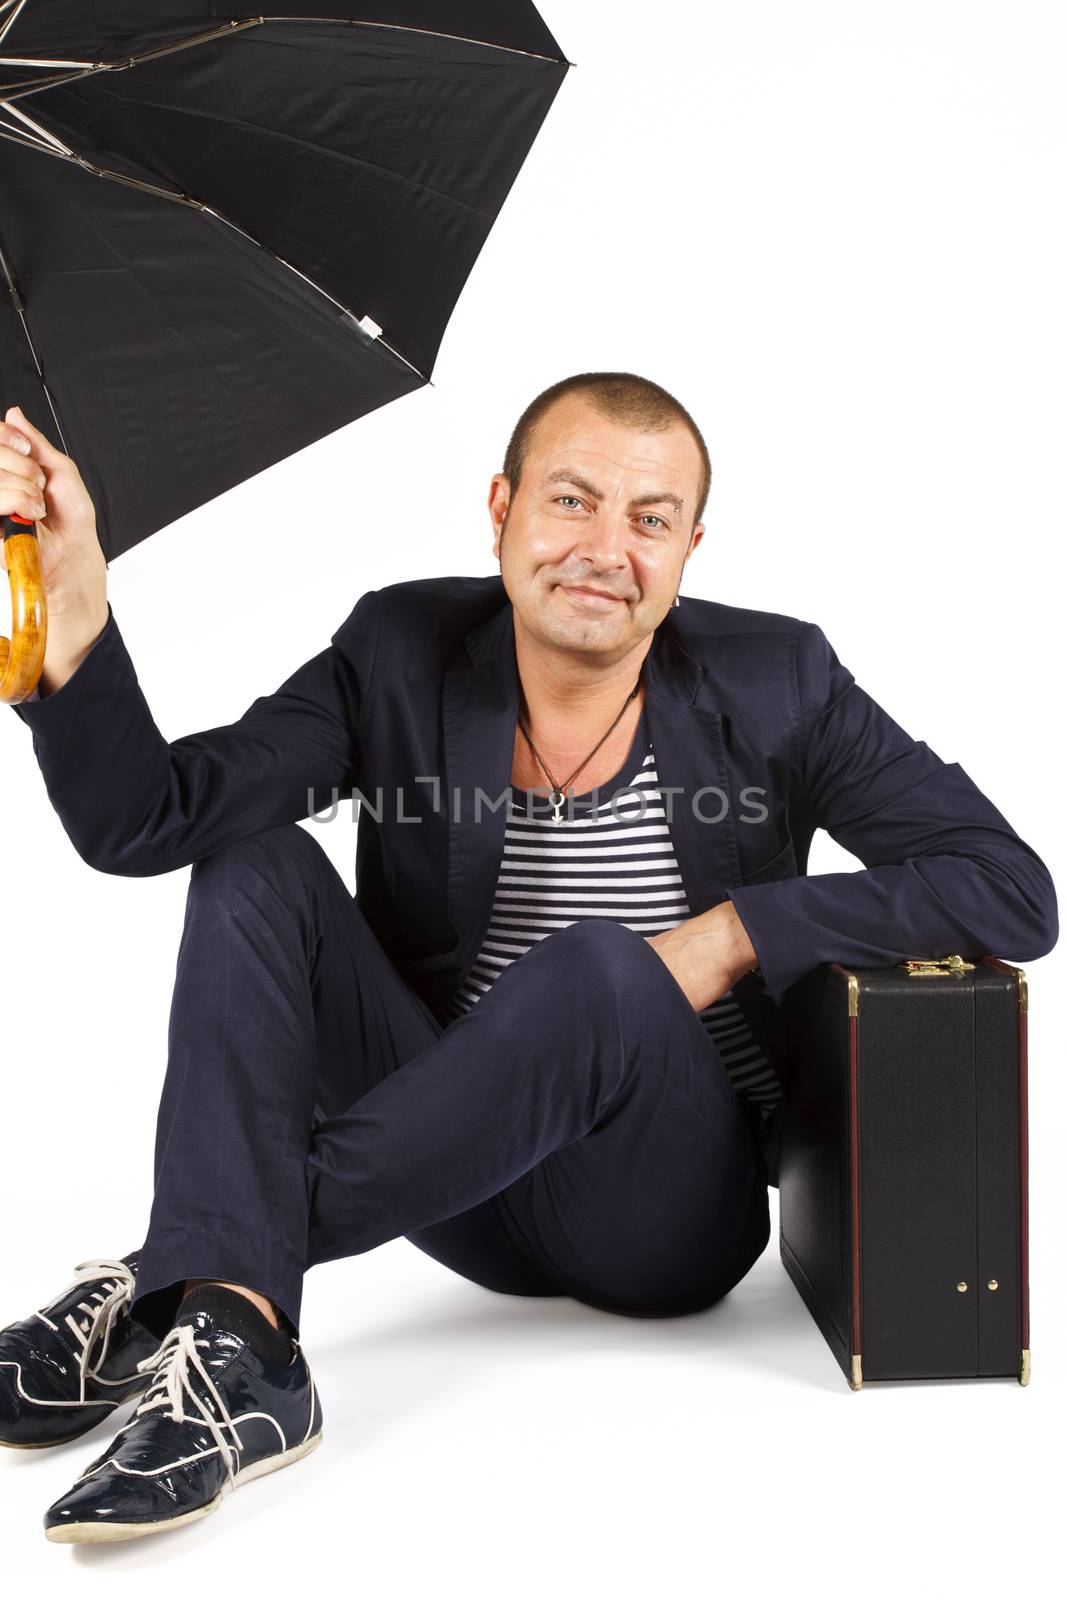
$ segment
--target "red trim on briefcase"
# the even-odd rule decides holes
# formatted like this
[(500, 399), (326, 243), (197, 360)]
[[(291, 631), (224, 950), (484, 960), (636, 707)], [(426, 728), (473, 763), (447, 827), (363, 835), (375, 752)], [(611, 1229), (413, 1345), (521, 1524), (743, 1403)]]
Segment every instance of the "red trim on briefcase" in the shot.
[[(1021, 1343), (1024, 1350), (1030, 1349), (1028, 1261), (1028, 1013), (1020, 1000), (1018, 1015), (1018, 1076), (1019, 1126), (1020, 1218), (1021, 1322)], [(987, 955), (982, 957), (982, 961), (1001, 970), (1018, 974), (1019, 970), (999, 959)]]

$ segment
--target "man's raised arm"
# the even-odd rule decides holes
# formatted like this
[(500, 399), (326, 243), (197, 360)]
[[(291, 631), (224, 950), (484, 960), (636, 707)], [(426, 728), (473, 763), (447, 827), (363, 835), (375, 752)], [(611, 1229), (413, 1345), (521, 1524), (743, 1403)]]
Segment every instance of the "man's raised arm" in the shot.
[(358, 603), (345, 626), (349, 651), (358, 646), (358, 661), (332, 644), (297, 669), (274, 693), (258, 698), (235, 723), (167, 742), (154, 722), (110, 605), (106, 627), (68, 681), (45, 698), (12, 707), (32, 731), (34, 749), (50, 799), (79, 855), (97, 870), (129, 876), (148, 876), (175, 870), (242, 837), (297, 819), (351, 794), (358, 781), (361, 718), (372, 673), (379, 621), (378, 592), (369, 590)]
[(968, 957), (992, 954), (1023, 962), (1048, 954), (1058, 939), (1057, 896), (1048, 868), (957, 762), (946, 764), (923, 741), (913, 739), (859, 687), (818, 626), (807, 622), (798, 638), (797, 661), (801, 803), (812, 822), (865, 863), (865, 870), (819, 874), (732, 889), (728, 895), (748, 933), (772, 1000), (817, 964), (833, 961), (848, 966), (885, 966), (907, 957), (934, 957), (956, 952)]
[(80, 856), (96, 869), (133, 877), (173, 871), (245, 836), (303, 817), (351, 794), (359, 779), (361, 729), (373, 673), (380, 622), (378, 591), (365, 593), (344, 624), (344, 649), (334, 642), (300, 667), (272, 694), (257, 698), (237, 722), (167, 742), (154, 722), (106, 595), (106, 566), (96, 533), (94, 509), (76, 467), (14, 408), (9, 408), (0, 431), (0, 507), (36, 517), (49, 613), (48, 648), (37, 697), (11, 708), (32, 731), (34, 749), (51, 802)]

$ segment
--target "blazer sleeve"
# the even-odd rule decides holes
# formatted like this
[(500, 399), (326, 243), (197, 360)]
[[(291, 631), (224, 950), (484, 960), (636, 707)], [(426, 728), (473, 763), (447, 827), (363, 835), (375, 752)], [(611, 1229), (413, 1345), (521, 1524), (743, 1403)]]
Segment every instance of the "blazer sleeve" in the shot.
[(54, 694), (12, 706), (31, 731), (33, 747), (51, 802), (80, 857), (99, 871), (135, 877), (156, 875), (178, 869), (241, 838), (307, 816), (350, 794), (359, 781), (361, 738), (371, 693), (381, 620), (378, 590), (363, 595), (328, 647), (299, 667), (274, 693), (257, 698), (236, 722), (167, 742), (153, 719), (110, 604), (106, 626), (69, 679)]
[(865, 870), (809, 875), (727, 891), (751, 940), (767, 990), (777, 1002), (787, 987), (817, 964), (834, 961), (846, 966), (883, 966), (910, 957), (938, 957), (956, 951), (969, 959), (991, 953), (1016, 962), (1036, 959), (1050, 952), (1058, 938), (1057, 896), (1048, 868), (957, 762), (945, 763), (924, 741), (913, 739), (859, 686), (816, 624), (806, 623), (798, 637), (796, 675), (801, 801), (813, 822), (864, 863)]

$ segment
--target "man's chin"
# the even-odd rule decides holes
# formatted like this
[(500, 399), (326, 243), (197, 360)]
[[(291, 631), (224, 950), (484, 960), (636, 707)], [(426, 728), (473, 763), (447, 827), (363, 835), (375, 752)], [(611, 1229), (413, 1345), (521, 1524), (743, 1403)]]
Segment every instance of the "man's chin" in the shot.
[(621, 619), (598, 619), (579, 617), (563, 620), (558, 615), (544, 618), (541, 633), (547, 643), (561, 650), (568, 650), (594, 657), (616, 652), (627, 631), (621, 624)]

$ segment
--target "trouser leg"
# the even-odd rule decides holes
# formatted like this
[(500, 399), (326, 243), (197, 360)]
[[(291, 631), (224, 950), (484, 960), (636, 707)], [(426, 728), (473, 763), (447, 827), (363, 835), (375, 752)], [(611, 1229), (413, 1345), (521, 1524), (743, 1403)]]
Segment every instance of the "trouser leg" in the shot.
[[(240, 1283), (270, 1297), (297, 1334), (307, 1250), (308, 1204), (305, 1167), (314, 1120), (341, 1111), (439, 1036), (442, 1026), (389, 961), (330, 859), (307, 829), (291, 824), (250, 836), (193, 865), (178, 956), (168, 1035), (168, 1059), (156, 1127), (153, 1201), (135, 1285), (132, 1315), (161, 1336), (171, 1324), (185, 1278), (207, 1277)], [(517, 1255), (493, 1209), (470, 1217), (460, 1250), (470, 1270), (515, 1293), (539, 1290), (534, 1274)]]
[(391, 966), (329, 860), (307, 831), (292, 825), (243, 840), (194, 866), (172, 1009), (169, 1058), (157, 1129), (154, 1201), (136, 1287), (134, 1316), (164, 1332), (185, 1276), (230, 1278), (270, 1296), (297, 1332), (303, 1270), (316, 1262), (362, 1252), (398, 1235), (473, 1280), (516, 1293), (569, 1293), (617, 1308), (684, 1309), (725, 1293), (767, 1241), (765, 1172), (714, 1047), (658, 955), (636, 934), (612, 924), (585, 921), (551, 936), (505, 972), (473, 1011), (444, 1030)]
[(763, 1250), (769, 1236), (767, 1173), (750, 1118), (738, 1101), (718, 1052), (663, 960), (638, 933), (612, 922), (585, 920), (551, 934), (499, 975), (491, 990), (437, 1039), (341, 1114), (325, 1119), (313, 1132), (308, 1163), (310, 1196), (309, 1264), (362, 1252), (402, 1233), (442, 1261), (464, 1237), (466, 1207), (488, 1204), (546, 1286), (609, 1309), (677, 1313), (709, 1304), (733, 1287)]

